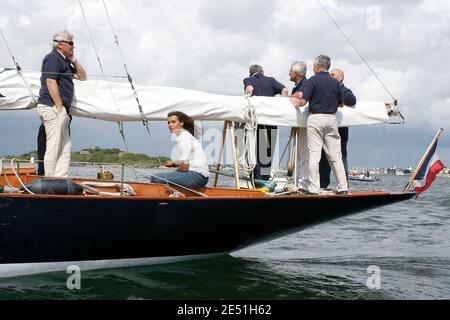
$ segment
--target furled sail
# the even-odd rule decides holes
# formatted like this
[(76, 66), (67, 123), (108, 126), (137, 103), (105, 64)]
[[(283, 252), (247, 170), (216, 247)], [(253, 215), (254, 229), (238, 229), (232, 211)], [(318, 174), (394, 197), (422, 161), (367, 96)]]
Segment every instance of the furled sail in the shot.
[[(143, 110), (144, 115), (147, 120), (165, 120), (168, 112), (177, 110), (184, 112), (197, 120), (230, 121), (246, 122), (249, 105), (256, 111), (257, 121), (260, 124), (295, 127), (305, 127), (308, 112), (307, 107), (295, 108), (287, 97), (250, 97), (214, 94), (179, 88), (135, 85)], [(71, 111), (72, 115), (80, 117), (110, 121), (141, 121), (142, 118), (131, 90), (128, 83), (108, 82), (97, 80), (79, 81), (75, 80), (75, 95)], [(28, 71), (22, 71), (23, 79), (16, 70), (6, 69), (0, 69), (0, 91), (4, 97), (0, 97), (0, 110), (11, 110), (30, 109), (36, 106), (24, 81), (26, 81), (33, 94), (37, 97), (40, 89), (40, 72)], [(380, 124), (389, 122), (389, 115), (384, 102), (364, 102), (360, 101), (356, 106), (339, 108), (337, 115), (340, 126), (355, 126)], [(115, 104), (109, 86), (111, 87), (117, 106)]]

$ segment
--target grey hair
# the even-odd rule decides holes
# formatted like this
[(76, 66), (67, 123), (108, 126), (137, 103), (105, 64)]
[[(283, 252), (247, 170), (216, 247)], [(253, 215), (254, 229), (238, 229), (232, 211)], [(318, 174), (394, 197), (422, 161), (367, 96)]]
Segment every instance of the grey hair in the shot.
[(314, 63), (315, 66), (319, 66), (322, 70), (327, 71), (328, 71), (331, 65), (331, 60), (329, 56), (324, 55), (320, 55), (315, 58)]
[(306, 75), (307, 70), (307, 66), (304, 62), (300, 61), (295, 61), (291, 66), (291, 70), (296, 73), (303, 77), (307, 76)]
[(262, 75), (264, 74), (264, 70), (263, 69), (260, 65), (254, 64), (255, 65), (251, 65), (249, 69), (249, 73), (250, 77), (253, 76), (253, 75), (258, 73)]
[(59, 41), (72, 41), (74, 37), (71, 33), (65, 30), (55, 34), (53, 37), (53, 42), (52, 46), (54, 50), (55, 49), (58, 47), (59, 43)]

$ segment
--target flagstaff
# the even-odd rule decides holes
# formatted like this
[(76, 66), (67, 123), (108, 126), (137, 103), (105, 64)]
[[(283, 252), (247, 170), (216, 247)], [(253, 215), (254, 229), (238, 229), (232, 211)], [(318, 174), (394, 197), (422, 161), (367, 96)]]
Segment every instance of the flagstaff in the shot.
[(436, 134), (434, 138), (428, 148), (418, 165), (414, 173), (411, 177), (407, 184), (402, 191), (403, 192), (407, 192), (416, 178), (422, 167), (429, 156), (431, 151), (432, 151), (440, 136), (444, 130), (443, 128), (440, 128)]

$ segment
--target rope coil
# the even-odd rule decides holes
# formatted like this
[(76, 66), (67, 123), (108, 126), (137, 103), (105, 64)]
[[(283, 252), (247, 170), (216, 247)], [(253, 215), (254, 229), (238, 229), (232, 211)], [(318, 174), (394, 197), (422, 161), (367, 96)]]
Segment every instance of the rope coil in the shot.
[(247, 103), (247, 109), (245, 115), (245, 121), (246, 119), (244, 130), (244, 143), (243, 162), (242, 164), (245, 172), (249, 177), (253, 172), (257, 163), (256, 150), (256, 143), (257, 125), (258, 127), (257, 118), (257, 113), (255, 108), (252, 103), (249, 95), (244, 95)]

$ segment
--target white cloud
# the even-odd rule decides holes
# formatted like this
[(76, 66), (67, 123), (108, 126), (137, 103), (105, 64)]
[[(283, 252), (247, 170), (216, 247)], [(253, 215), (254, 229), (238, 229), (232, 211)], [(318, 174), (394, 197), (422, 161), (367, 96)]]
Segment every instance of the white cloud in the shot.
[(19, 18), (18, 25), (21, 27), (26, 27), (30, 25), (31, 23), (31, 21), (29, 17), (25, 15), (23, 15)]
[[(290, 87), (288, 69), (292, 60), (302, 60), (308, 63), (309, 70), (314, 56), (324, 53), (332, 57), (333, 67), (343, 68), (346, 73), (346, 83), (360, 99), (391, 101), (390, 97), (315, 0), (254, 0), (238, 1), (176, 0), (130, 1), (108, 0), (107, 5), (127, 64), (135, 82), (165, 86), (175, 86), (220, 93), (242, 94), (242, 79), (247, 76), (248, 66), (253, 63), (260, 63), (267, 73)], [(413, 131), (424, 127), (449, 126), (449, 103), (450, 63), (447, 57), (450, 49), (450, 2), (444, 0), (404, 1), (389, 2), (320, 0), (321, 2), (400, 103), (408, 125), (406, 129)], [(3, 0), (0, 25), (18, 61), (24, 69), (39, 69), (43, 56), (50, 50), (51, 38), (55, 32), (67, 28), (75, 34), (76, 50), (78, 57), (90, 74), (100, 74), (99, 68), (77, 0), (65, 0), (56, 2)], [(124, 69), (101, 0), (82, 0), (92, 34), (107, 75), (124, 75)], [(2, 43), (0, 47), (0, 66), (11, 66), (9, 54)], [(379, 12), (380, 24), (373, 23), (374, 11), (370, 9), (373, 5)], [(86, 124), (87, 131), (91, 122)]]
[(4, 29), (6, 26), (8, 21), (7, 18), (1, 15), (0, 16), (0, 28)]
[(427, 12), (435, 14), (436, 13), (442, 15), (450, 15), (450, 2), (446, 0), (423, 0), (420, 6), (421, 9)]

